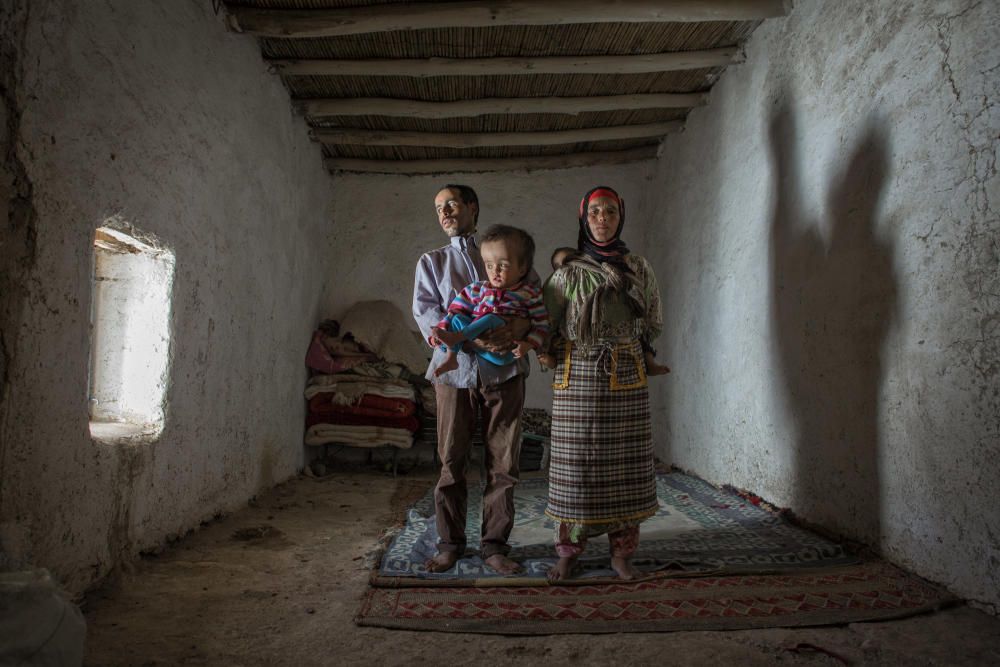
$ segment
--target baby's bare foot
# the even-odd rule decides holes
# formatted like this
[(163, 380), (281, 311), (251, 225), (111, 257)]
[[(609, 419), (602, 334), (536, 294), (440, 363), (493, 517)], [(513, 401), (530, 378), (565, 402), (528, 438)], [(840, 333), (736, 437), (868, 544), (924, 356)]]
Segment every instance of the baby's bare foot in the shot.
[(433, 334), (436, 339), (448, 346), (453, 346), (465, 342), (466, 340), (465, 336), (460, 332), (449, 331), (442, 329), (435, 329)]
[(449, 353), (441, 364), (435, 369), (434, 373), (435, 377), (439, 377), (445, 373), (458, 368), (457, 356), (453, 353)]
[(670, 368), (664, 365), (660, 365), (655, 363), (647, 363), (646, 368), (646, 375), (651, 376), (662, 375), (670, 373)]

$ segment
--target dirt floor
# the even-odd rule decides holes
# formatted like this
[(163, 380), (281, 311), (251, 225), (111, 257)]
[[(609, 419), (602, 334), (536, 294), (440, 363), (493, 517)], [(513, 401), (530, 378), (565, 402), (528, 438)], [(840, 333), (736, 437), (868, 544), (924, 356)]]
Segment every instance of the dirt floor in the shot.
[(241, 511), (211, 523), (139, 562), (87, 597), (83, 605), (88, 626), (87, 665), (431, 665), (435, 664), (546, 665), (616, 664), (631, 665), (799, 665), (1000, 665), (1000, 620), (964, 605), (906, 620), (799, 629), (525, 637), (399, 631), (356, 627), (352, 621), (366, 586), (372, 552), (382, 532), (433, 483), (434, 471), (429, 467), (394, 479), (390, 474), (357, 468), (317, 478), (302, 477), (277, 487)]

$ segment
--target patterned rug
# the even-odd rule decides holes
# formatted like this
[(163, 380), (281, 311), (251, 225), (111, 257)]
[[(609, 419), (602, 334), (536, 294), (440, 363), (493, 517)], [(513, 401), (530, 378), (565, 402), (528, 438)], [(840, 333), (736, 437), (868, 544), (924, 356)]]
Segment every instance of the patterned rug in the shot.
[[(694, 477), (675, 472), (658, 475), (659, 512), (641, 525), (641, 544), (633, 563), (649, 575), (700, 576), (711, 574), (761, 574), (846, 565), (858, 562), (838, 545), (798, 527), (735, 494), (714, 487)], [(556, 561), (553, 544), (554, 524), (544, 515), (548, 482), (543, 478), (523, 479), (515, 488), (515, 526), (511, 535), (512, 557), (525, 567), (523, 575), (502, 576), (485, 567), (478, 553), (481, 489), (470, 483), (467, 535), (472, 540), (466, 553), (451, 570), (443, 573), (427, 573), (423, 565), (437, 550), (432, 490), (409, 509), (406, 524), (386, 549), (371, 584), (382, 587), (419, 586), (465, 586), (472, 585), (511, 586), (547, 585), (545, 573)], [(602, 579), (616, 580), (610, 565), (607, 538), (590, 540), (576, 582), (593, 583)]]
[(711, 576), (695, 578), (659, 578), (641, 583), (538, 587), (476, 587), (368, 588), (356, 624), (399, 629), (519, 635), (535, 635), (569, 633), (654, 632), (693, 630), (721, 630), (837, 624), (898, 618), (932, 610), (955, 601), (947, 592), (882, 561), (871, 561), (848, 566), (833, 567), (819, 572), (770, 575)]

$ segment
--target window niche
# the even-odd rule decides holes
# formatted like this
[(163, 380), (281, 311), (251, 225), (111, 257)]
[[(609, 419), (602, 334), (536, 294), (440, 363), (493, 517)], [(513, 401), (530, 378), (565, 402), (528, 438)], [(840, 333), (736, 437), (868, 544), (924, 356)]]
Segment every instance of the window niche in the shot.
[(129, 225), (117, 219), (110, 219), (94, 233), (93, 305), (91, 321), (89, 412), (91, 436), (98, 440), (107, 441), (131, 440), (154, 441), (162, 431), (164, 424), (164, 404), (168, 382), (169, 365), (171, 300), (175, 261), (174, 254), (153, 238), (138, 232)]

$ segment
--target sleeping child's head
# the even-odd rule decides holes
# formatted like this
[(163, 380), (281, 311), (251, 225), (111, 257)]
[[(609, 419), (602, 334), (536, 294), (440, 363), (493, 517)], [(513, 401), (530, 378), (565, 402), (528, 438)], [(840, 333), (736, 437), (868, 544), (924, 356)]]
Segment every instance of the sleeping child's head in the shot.
[(553, 270), (557, 270), (563, 266), (569, 261), (575, 258), (579, 255), (579, 251), (577, 249), (570, 247), (560, 247), (554, 251), (551, 258), (551, 262)]

